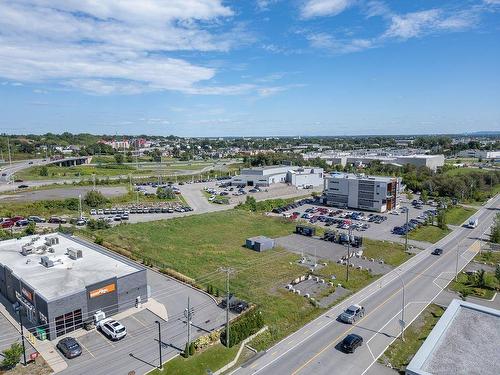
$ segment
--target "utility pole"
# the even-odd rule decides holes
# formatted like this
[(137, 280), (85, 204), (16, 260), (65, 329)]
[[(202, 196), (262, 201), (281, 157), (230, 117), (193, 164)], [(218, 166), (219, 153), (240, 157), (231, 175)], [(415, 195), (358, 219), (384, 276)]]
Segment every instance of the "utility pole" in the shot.
[(81, 194), (79, 194), (79, 215), (81, 220), (83, 216), (82, 211), (82, 201)]
[(455, 278), (455, 282), (457, 282), (458, 278), (458, 268), (459, 260), (459, 256), (460, 242), (457, 246), (456, 255), (456, 263)]
[(22, 343), (23, 352), (24, 366), (26, 366), (27, 365), (26, 356), (25, 342), (24, 338), (23, 327), (22, 310), (21, 306), (18, 310), (19, 317), (20, 323), (20, 327)]
[(9, 164), (11, 167), (12, 163), (11, 152), (10, 143), (10, 139), (11, 138), (7, 137), (8, 152), (9, 158)]
[(349, 281), (349, 272), (350, 254), (350, 244), (352, 232), (352, 226), (349, 226), (348, 233), (347, 252), (346, 272), (346, 281)]
[(226, 347), (229, 348), (230, 346), (230, 331), (229, 316), (230, 306), (229, 302), (230, 298), (229, 280), (230, 274), (234, 272), (233, 268), (227, 267), (225, 268), (220, 268), (220, 272), (221, 271), (226, 273)]
[(159, 369), (162, 369), (162, 348), (161, 329), (161, 324), (157, 319), (155, 322), (158, 326), (158, 335), (159, 353)]
[(187, 345), (188, 351), (187, 355), (189, 355), (189, 348), (191, 344), (191, 322), (194, 315), (194, 310), (195, 309), (190, 306), (190, 298), (188, 295), (188, 302), (187, 307), (184, 311), (184, 315), (187, 321)]

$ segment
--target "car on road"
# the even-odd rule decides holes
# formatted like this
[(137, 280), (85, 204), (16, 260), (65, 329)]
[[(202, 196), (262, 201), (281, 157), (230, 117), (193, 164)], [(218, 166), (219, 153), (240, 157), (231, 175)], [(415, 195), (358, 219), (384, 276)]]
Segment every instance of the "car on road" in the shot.
[(439, 248), (437, 248), (433, 250), (431, 254), (433, 255), (437, 255), (438, 256), (443, 254), (443, 249)]
[(23, 220), (18, 220), (15, 225), (18, 227), (27, 226), (31, 222), (26, 219), (21, 219)]
[(82, 351), (81, 347), (77, 341), (72, 337), (66, 337), (62, 339), (57, 343), (57, 347), (66, 358), (70, 359), (75, 358), (81, 355)]
[(30, 216), (26, 219), (29, 220), (31, 222), (39, 223), (43, 223), (46, 222), (46, 219), (42, 217), (36, 216)]
[(67, 223), (67, 220), (63, 218), (52, 216), (54, 217), (49, 218), (48, 223), (55, 224), (63, 224)]
[(22, 184), (17, 187), (20, 189), (25, 189), (29, 187), (29, 186), (25, 184)]
[(100, 320), (97, 324), (97, 328), (107, 337), (112, 340), (119, 340), (125, 337), (127, 333), (126, 328), (122, 324), (115, 320), (111, 318), (107, 318)]
[(355, 323), (355, 321), (363, 317), (364, 315), (364, 307), (363, 307), (359, 305), (355, 304), (350, 306), (339, 316), (339, 319), (343, 322), (351, 324)]
[(356, 334), (348, 334), (343, 340), (340, 345), (341, 348), (344, 352), (349, 353), (354, 353), (357, 347), (361, 346), (363, 342), (363, 338), (360, 336)]

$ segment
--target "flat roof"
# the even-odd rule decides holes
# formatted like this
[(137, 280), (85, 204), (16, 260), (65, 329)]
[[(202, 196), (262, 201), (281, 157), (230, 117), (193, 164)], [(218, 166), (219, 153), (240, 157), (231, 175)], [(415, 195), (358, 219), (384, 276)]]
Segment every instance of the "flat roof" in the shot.
[[(8, 240), (0, 242), (0, 263), (10, 268), (17, 277), (37, 291), (45, 300), (51, 300), (83, 290), (89, 285), (115, 277), (121, 277), (142, 270), (142, 268), (106, 252), (98, 246), (75, 238), (59, 234), (51, 234), (47, 235), (37, 235)], [(45, 244), (46, 237), (55, 237), (59, 238), (59, 244), (50, 245), (54, 252), (44, 252), (40, 247)], [(82, 258), (74, 260), (67, 255), (68, 248), (82, 251)], [(35, 250), (34, 253), (26, 256), (21, 254), (22, 247), (31, 243)], [(42, 256), (46, 256), (55, 263), (49, 269), (40, 263)]]
[(345, 173), (339, 172), (337, 173), (332, 173), (330, 177), (340, 179), (346, 178), (345, 179), (367, 180), (379, 181), (390, 182), (398, 178), (394, 177), (382, 176), (358, 175), (353, 173)]
[(465, 301), (454, 299), (405, 370), (407, 374), (438, 375), (470, 374), (495, 375), (500, 374), (500, 352), (499, 348), (500, 338), (500, 310), (493, 309)]

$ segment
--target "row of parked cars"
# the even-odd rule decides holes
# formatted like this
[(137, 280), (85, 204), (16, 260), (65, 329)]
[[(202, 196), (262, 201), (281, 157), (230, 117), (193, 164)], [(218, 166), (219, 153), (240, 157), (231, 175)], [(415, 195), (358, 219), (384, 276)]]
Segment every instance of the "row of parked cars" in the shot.
[(39, 223), (49, 223), (62, 224), (67, 223), (67, 219), (54, 216), (49, 218), (48, 220), (42, 217), (38, 216), (30, 216), (26, 217), (20, 216), (16, 216), (9, 218), (0, 218), (0, 225), (3, 229), (14, 227), (14, 226), (19, 227), (23, 227), (28, 225), (32, 222), (36, 224)]
[(400, 235), (405, 235), (415, 229), (425, 224), (429, 217), (437, 215), (437, 210), (432, 209), (425, 211), (415, 219), (415, 218), (409, 220), (407, 225), (405, 222), (402, 226), (395, 226), (392, 231), (393, 234)]
[(174, 205), (161, 204), (159, 205), (137, 205), (139, 206), (134, 205), (125, 207), (118, 207), (108, 208), (92, 209), (89, 213), (93, 216), (106, 216), (110, 215), (121, 216), (127, 216), (131, 214), (159, 213), (189, 212), (194, 210), (190, 206), (178, 204)]
[(304, 205), (305, 204), (311, 204), (315, 202), (315, 200), (311, 198), (306, 198), (308, 199), (303, 199), (293, 203), (291, 203), (287, 205), (279, 207), (273, 209), (272, 212), (277, 214), (281, 214)]

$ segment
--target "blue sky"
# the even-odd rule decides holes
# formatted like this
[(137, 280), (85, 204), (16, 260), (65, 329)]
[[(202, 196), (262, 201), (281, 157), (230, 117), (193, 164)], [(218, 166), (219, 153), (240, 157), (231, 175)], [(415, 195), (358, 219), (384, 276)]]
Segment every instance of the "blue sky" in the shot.
[(209, 0), (99, 0), (18, 0), (14, 2), (0, 0), (0, 132), (12, 133), (77, 132), (198, 136), (327, 135), (447, 133), (500, 129), (500, 0), (424, 1), (340, 0), (249, 0), (231, 1)]

